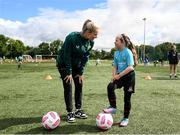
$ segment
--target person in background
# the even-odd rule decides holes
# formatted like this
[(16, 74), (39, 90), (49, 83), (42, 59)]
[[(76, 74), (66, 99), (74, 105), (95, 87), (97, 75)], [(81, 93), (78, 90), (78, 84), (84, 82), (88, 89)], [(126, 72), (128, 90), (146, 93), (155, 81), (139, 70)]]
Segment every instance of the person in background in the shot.
[(3, 59), (4, 58), (0, 57), (0, 64), (3, 64)]
[(170, 76), (169, 74), (170, 78), (174, 78), (172, 77), (176, 78), (178, 77), (177, 74), (177, 66), (179, 61), (178, 57), (178, 53), (177, 53), (175, 44), (173, 44), (172, 46), (171, 44), (171, 49), (168, 54), (168, 58), (170, 67)]
[(146, 56), (144, 60), (144, 65), (147, 66), (149, 62), (148, 58)]
[(21, 69), (22, 71), (22, 63), (23, 59), (22, 56), (20, 56), (17, 58), (18, 66), (18, 70), (20, 70)]
[(96, 61), (96, 66), (100, 64), (100, 60), (99, 57)]

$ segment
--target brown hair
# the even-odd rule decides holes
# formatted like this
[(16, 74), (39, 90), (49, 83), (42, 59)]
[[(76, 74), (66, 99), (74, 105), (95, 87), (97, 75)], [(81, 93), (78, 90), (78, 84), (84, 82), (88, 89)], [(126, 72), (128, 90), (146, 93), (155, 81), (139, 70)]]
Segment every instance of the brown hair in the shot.
[(93, 22), (89, 19), (87, 19), (84, 23), (82, 29), (82, 33), (84, 33), (88, 31), (88, 32), (92, 33), (93, 32), (97, 32), (98, 28), (99, 29), (94, 23), (95, 22)]
[(121, 42), (125, 44), (126, 47), (130, 49), (133, 55), (134, 61), (134, 66), (137, 66), (138, 64), (138, 57), (135, 46), (134, 45), (131, 41), (130, 38), (126, 35), (125, 34), (121, 34), (119, 37)]

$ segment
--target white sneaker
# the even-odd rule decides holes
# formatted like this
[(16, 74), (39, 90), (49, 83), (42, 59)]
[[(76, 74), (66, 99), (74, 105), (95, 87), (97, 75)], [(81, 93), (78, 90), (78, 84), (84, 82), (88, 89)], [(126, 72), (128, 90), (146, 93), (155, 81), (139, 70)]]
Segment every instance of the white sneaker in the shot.
[(82, 119), (87, 119), (88, 116), (86, 114), (83, 110), (79, 109), (77, 109), (75, 113), (75, 117)]
[(76, 122), (75, 121), (75, 116), (73, 112), (69, 112), (67, 115), (67, 122), (72, 123)]
[(128, 118), (124, 118), (120, 121), (120, 125), (118, 126), (122, 127), (126, 127), (128, 125), (129, 121), (129, 119)]

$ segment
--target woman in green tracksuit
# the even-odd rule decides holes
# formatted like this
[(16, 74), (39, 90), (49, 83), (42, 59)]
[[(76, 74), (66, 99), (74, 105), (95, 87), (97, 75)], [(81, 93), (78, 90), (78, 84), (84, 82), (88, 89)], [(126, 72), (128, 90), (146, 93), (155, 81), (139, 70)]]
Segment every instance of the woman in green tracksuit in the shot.
[[(67, 118), (67, 122), (75, 122), (75, 117), (78, 118), (85, 119), (88, 117), (82, 109), (82, 96), (83, 80), (83, 76), (84, 68), (88, 60), (89, 56), (94, 44), (94, 39), (97, 38), (98, 31), (98, 27), (90, 20), (89, 19), (85, 21), (81, 32), (73, 32), (69, 34), (66, 38), (62, 47), (58, 52), (57, 63), (57, 67), (63, 82), (64, 92), (64, 96), (66, 107), (67, 113), (68, 111)], [(75, 87), (75, 104), (76, 110), (77, 111), (73, 112), (72, 95), (72, 80), (74, 81)]]

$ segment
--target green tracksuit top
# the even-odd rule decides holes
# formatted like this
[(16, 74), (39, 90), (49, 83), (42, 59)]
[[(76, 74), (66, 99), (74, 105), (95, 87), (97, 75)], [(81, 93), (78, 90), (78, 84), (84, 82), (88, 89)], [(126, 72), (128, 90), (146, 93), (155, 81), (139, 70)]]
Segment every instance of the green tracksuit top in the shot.
[(59, 49), (57, 59), (57, 66), (61, 67), (65, 67), (66, 69), (66, 74), (68, 75), (72, 74), (72, 70), (74, 69), (79, 73), (77, 74), (82, 75), (84, 70), (84, 68), (89, 58), (90, 52), (92, 49), (94, 45), (94, 41), (88, 40), (81, 36), (80, 32), (72, 32), (67, 36), (61, 49)]

